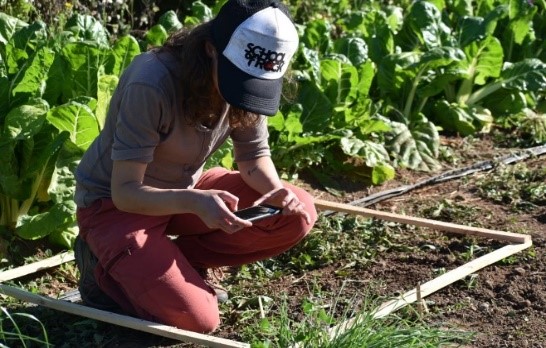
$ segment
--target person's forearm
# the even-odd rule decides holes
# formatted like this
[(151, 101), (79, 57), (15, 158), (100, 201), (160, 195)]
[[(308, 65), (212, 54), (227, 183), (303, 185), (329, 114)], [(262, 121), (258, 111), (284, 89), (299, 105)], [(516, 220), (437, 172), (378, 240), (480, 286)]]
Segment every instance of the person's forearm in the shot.
[(153, 216), (187, 213), (195, 213), (197, 208), (196, 203), (199, 199), (197, 190), (185, 189), (159, 189), (133, 182), (128, 182), (113, 190), (112, 194), (112, 198), (117, 208), (123, 211), (147, 215), (155, 215)]
[(269, 156), (264, 157), (261, 157), (254, 160), (238, 162), (238, 168), (243, 179), (250, 187), (262, 194), (264, 194), (273, 190), (284, 187), (280, 179), (273, 163)]

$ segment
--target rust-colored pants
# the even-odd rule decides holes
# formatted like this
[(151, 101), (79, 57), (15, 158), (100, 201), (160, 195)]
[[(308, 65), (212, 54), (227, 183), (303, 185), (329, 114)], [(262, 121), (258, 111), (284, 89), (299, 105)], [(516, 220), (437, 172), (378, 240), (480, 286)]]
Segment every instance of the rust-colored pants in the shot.
[[(312, 220), (311, 226), (300, 216), (276, 216), (257, 222), (251, 227), (232, 234), (210, 229), (194, 214), (184, 214), (168, 216), (151, 216), (122, 212), (115, 207), (111, 199), (102, 199), (95, 202), (89, 207), (78, 209), (77, 216), (81, 236), (87, 243), (100, 261), (94, 272), (99, 287), (117, 302), (128, 313), (139, 317), (198, 332), (210, 332), (217, 328), (219, 321), (218, 305), (214, 292), (202, 279), (194, 268), (241, 265), (277, 255), (297, 244), (311, 229), (317, 216), (312, 197), (303, 190), (285, 182), (305, 205)], [(244, 183), (238, 172), (215, 168), (204, 173), (195, 188), (200, 189), (216, 189), (228, 191), (239, 198), (239, 208), (249, 207), (260, 195)], [(171, 236), (178, 236), (175, 240)]]

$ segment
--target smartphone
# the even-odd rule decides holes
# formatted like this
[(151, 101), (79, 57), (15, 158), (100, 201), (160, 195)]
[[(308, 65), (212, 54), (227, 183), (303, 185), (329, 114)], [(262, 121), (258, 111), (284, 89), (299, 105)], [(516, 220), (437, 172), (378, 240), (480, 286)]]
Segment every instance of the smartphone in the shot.
[(234, 212), (235, 215), (244, 220), (252, 222), (256, 221), (278, 214), (282, 211), (282, 208), (277, 207), (265, 204), (261, 204), (259, 205), (239, 210)]

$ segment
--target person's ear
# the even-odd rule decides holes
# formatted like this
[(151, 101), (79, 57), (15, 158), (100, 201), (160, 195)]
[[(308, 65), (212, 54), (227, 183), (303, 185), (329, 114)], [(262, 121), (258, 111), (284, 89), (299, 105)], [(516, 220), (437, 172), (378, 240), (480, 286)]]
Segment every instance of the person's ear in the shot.
[(207, 54), (210, 58), (215, 58), (217, 54), (216, 50), (212, 43), (208, 41), (205, 44), (205, 50)]

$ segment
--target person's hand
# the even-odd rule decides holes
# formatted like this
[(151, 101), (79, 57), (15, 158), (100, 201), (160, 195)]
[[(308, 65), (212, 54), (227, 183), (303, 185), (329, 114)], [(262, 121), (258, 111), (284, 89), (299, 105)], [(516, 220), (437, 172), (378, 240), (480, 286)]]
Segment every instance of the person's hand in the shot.
[(199, 198), (196, 202), (196, 213), (207, 226), (212, 229), (220, 229), (230, 234), (238, 231), (246, 227), (252, 226), (251, 222), (239, 218), (231, 212), (237, 210), (238, 199), (239, 198), (226, 191), (216, 190), (202, 190), (197, 192), (199, 193)]
[(299, 215), (303, 216), (307, 223), (310, 224), (311, 220), (310, 216), (305, 209), (305, 204), (299, 200), (292, 190), (283, 187), (271, 191), (267, 193), (254, 202), (252, 206), (262, 203), (266, 203), (283, 208), (282, 214), (287, 215)]

